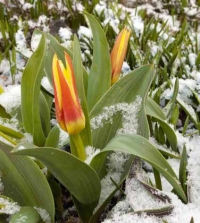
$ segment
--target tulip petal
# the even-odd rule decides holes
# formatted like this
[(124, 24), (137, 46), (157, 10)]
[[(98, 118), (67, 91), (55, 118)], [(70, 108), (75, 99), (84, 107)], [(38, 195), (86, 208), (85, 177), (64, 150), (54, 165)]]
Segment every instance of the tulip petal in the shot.
[[(80, 132), (85, 126), (85, 118), (79, 101), (78, 98), (75, 81), (74, 73), (72, 63), (70, 57), (66, 54), (65, 53), (66, 65), (66, 69), (64, 66), (62, 62), (63, 61), (57, 60), (57, 65), (55, 69), (56, 71), (52, 73), (56, 76), (54, 77), (55, 95), (56, 115), (56, 116), (59, 123), (61, 127), (62, 128), (70, 134), (76, 134)], [(59, 101), (61, 98), (61, 104)], [(60, 105), (56, 105), (57, 102)], [(59, 94), (57, 96), (56, 93), (57, 93)], [(54, 60), (53, 63), (54, 65)]]
[(125, 58), (128, 45), (128, 41), (130, 36), (130, 32), (129, 30), (125, 28), (120, 33), (117, 38), (114, 46), (111, 53), (111, 58), (112, 74), (111, 83), (114, 84), (119, 78), (123, 63), (124, 59)]
[(57, 67), (58, 65), (58, 59), (56, 53), (53, 58), (52, 68), (53, 72), (53, 82), (54, 88), (55, 102), (56, 118), (61, 128), (65, 131), (67, 131), (66, 126), (65, 128), (64, 117), (62, 106), (63, 108), (62, 101), (62, 95), (61, 91), (60, 80)]

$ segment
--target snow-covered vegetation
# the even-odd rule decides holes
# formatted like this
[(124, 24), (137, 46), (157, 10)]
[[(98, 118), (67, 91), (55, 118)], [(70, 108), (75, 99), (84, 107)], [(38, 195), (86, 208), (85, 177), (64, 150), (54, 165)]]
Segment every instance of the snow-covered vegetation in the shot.
[[(199, 0), (163, 1), (146, 0), (115, 1), (95, 0), (91, 1), (57, 0), (46, 1), (30, 0), (0, 0), (0, 208), (0, 222), (20, 223), (32, 218), (32, 222), (62, 222), (147, 223), (185, 223), (200, 222), (200, 120), (200, 58), (199, 11), (200, 4)], [(57, 116), (55, 99), (58, 93), (52, 78), (52, 63), (55, 52), (65, 66), (64, 51), (72, 59), (79, 101), (85, 117), (85, 128), (79, 133), (74, 135), (66, 132)], [(112, 85), (112, 59), (110, 55), (118, 35), (124, 28), (131, 32), (126, 57), (123, 63), (119, 80)], [(68, 68), (69, 61), (65, 60)]]

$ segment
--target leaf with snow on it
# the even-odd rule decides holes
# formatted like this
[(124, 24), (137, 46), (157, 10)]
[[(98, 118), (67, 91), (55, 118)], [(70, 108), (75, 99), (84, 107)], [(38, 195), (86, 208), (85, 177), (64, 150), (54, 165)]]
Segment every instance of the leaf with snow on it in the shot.
[(20, 206), (18, 204), (8, 197), (1, 195), (0, 196), (0, 214), (6, 214), (10, 215), (15, 213), (19, 211), (20, 210)]

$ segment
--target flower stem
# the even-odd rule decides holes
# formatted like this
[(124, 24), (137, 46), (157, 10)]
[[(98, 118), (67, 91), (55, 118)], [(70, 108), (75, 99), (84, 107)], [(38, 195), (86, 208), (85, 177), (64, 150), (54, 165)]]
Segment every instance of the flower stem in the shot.
[(70, 145), (71, 153), (83, 161), (86, 159), (86, 154), (84, 145), (82, 140), (79, 134), (72, 134), (74, 135), (70, 135)]

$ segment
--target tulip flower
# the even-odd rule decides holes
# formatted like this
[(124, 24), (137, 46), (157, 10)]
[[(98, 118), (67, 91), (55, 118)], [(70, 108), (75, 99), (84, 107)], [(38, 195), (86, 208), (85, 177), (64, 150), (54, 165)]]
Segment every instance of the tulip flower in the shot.
[(77, 134), (85, 127), (85, 117), (83, 112), (78, 98), (76, 86), (75, 81), (74, 72), (71, 59), (68, 55), (69, 54), (65, 53), (65, 58), (66, 66), (65, 68), (62, 62), (63, 61), (58, 60), (56, 53), (53, 58), (52, 68), (53, 74), (54, 91), (55, 97), (55, 101), (56, 117), (60, 127), (70, 135)]
[(117, 38), (111, 53), (111, 63), (112, 69), (111, 84), (114, 84), (119, 78), (121, 71), (124, 59), (125, 58), (128, 45), (128, 42), (130, 35), (131, 32), (128, 29), (124, 28), (120, 33)]

